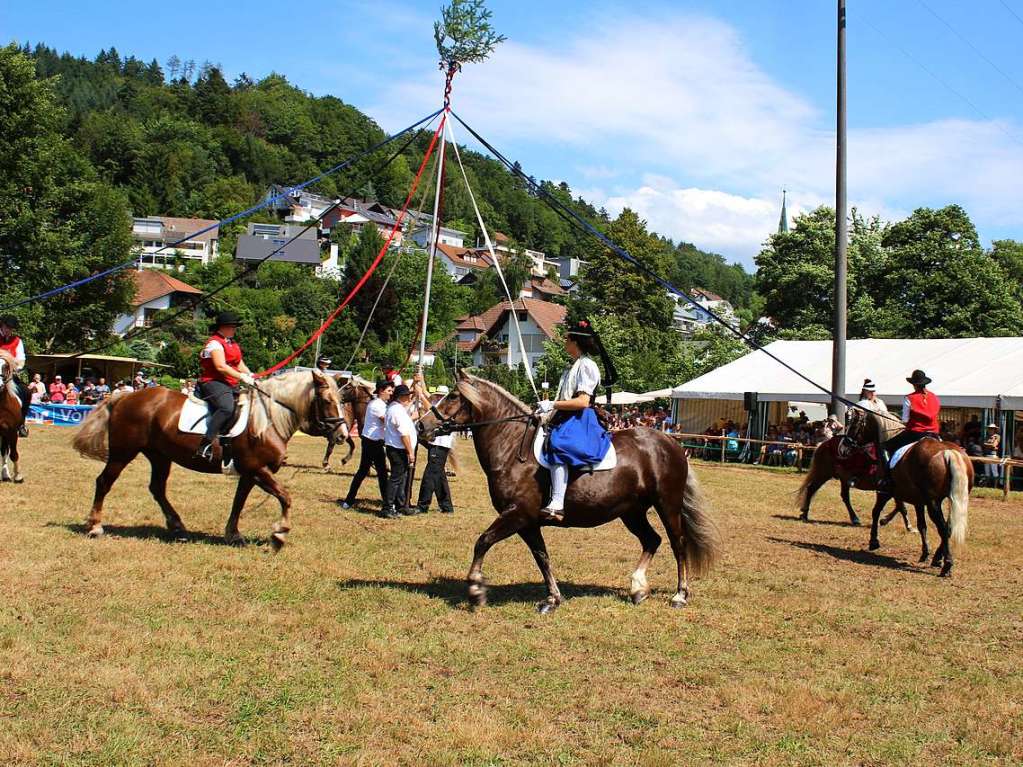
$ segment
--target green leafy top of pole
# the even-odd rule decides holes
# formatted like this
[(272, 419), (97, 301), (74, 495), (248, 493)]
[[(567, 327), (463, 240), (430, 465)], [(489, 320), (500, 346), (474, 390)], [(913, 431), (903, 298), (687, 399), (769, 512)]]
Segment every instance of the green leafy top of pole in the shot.
[(440, 60), (440, 68), (447, 71), (449, 84), (454, 74), (461, 69), (462, 64), (482, 62), (487, 58), (497, 45), (507, 39), (496, 32), (490, 22), (493, 13), (485, 7), (484, 0), (451, 0), (450, 4), (441, 9), (442, 19), (434, 24), (435, 39)]

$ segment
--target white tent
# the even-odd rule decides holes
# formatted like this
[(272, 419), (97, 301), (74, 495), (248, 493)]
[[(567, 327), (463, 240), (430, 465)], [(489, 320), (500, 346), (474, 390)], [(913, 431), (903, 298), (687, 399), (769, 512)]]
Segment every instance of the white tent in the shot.
[[(613, 392), (611, 398), (611, 405), (630, 405), (649, 401), (653, 398), (648, 395), (625, 391)], [(606, 397), (602, 394), (597, 397), (598, 404), (606, 404)]]
[[(946, 407), (995, 408), (999, 397), (1004, 410), (1023, 409), (1023, 337), (932, 339), (874, 339), (852, 340), (847, 343), (846, 383), (844, 396), (857, 400), (864, 378), (870, 378), (876, 383), (878, 395), (894, 408), (912, 388), (905, 380), (914, 369), (922, 369), (933, 381), (930, 388), (938, 394)], [(744, 392), (757, 392), (761, 401), (828, 402), (830, 397), (759, 350), (672, 389), (672, 397), (678, 399), (742, 400)], [(776, 341), (765, 348), (821, 386), (830, 387), (832, 362), (832, 341)]]

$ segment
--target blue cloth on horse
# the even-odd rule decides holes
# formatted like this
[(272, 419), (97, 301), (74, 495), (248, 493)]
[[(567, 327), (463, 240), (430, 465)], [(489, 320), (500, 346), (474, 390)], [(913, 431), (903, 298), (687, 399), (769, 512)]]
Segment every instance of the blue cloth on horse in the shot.
[(611, 435), (602, 427), (592, 407), (577, 411), (561, 411), (557, 423), (552, 428), (545, 453), (545, 457), (549, 463), (565, 465), (571, 467), (583, 467), (600, 463), (608, 453), (611, 445)]

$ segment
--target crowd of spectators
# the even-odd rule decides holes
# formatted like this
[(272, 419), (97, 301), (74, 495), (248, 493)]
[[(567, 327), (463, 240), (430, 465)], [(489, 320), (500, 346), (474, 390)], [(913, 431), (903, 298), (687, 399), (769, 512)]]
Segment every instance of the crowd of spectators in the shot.
[(618, 430), (642, 426), (661, 431), (669, 432), (676, 431), (674, 423), (670, 412), (664, 406), (649, 406), (643, 407), (637, 406), (627, 407), (623, 406), (615, 410), (609, 411), (601, 409), (609, 429)]
[(61, 375), (54, 375), (48, 380), (40, 373), (34, 374), (28, 386), (33, 404), (90, 405), (98, 404), (110, 396), (115, 391), (131, 391), (158, 385), (156, 381), (147, 375), (145, 371), (141, 371), (132, 379), (121, 379), (111, 386), (104, 377), (80, 377), (70, 378), (65, 382)]

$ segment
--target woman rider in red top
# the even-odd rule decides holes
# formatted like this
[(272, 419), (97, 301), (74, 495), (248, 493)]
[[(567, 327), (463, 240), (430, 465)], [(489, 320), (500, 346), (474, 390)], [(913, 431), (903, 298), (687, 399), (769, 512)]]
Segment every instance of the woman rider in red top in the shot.
[(882, 489), (890, 489), (890, 471), (889, 464), (883, 453), (890, 457), (899, 449), (927, 437), (940, 439), (940, 398), (925, 387), (932, 381), (922, 370), (914, 370), (911, 377), (905, 379), (914, 386), (914, 391), (905, 397), (903, 402), (902, 419), (905, 424), (905, 429), (884, 444), (880, 462), (882, 470), (881, 481)]
[(31, 398), (28, 388), (18, 374), (19, 370), (26, 364), (26, 354), (24, 344), (16, 332), (18, 328), (17, 318), (11, 315), (0, 317), (0, 349), (8, 353), (14, 359), (16, 368), (12, 379), (17, 390), (22, 403), (22, 423), (19, 429), (19, 436), (24, 437), (28, 436), (27, 428), (24, 422), (28, 415), (31, 402)]
[(199, 396), (208, 403), (209, 411), (206, 433), (195, 454), (211, 462), (216, 462), (220, 453), (219, 437), (224, 427), (231, 421), (236, 406), (239, 382), (250, 387), (255, 386), (255, 380), (242, 358), (242, 350), (234, 338), (238, 326), (242, 324), (237, 315), (232, 312), (220, 312), (214, 324), (214, 331), (200, 354)]

